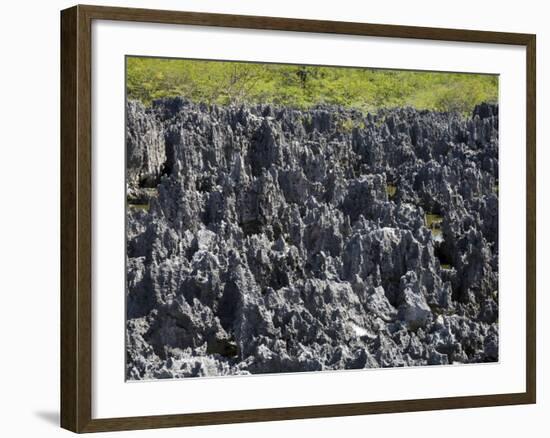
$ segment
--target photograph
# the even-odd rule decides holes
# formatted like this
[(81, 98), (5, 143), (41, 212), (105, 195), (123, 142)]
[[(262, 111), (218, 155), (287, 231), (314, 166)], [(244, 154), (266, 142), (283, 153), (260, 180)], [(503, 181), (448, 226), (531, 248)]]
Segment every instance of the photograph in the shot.
[(449, 8), (436, 1), (334, 2), (191, 0), (117, 0), (85, 2), (30, 0), (3, 4), (3, 77), (2, 182), (5, 211), (2, 217), (2, 376), (8, 377), (0, 392), (3, 409), (0, 437), (65, 438), (73, 434), (99, 434), (97, 438), (236, 438), (349, 437), (422, 438), (440, 431), (447, 438), (538, 438), (549, 427), (550, 379), (540, 379), (549, 362), (544, 293), (550, 283), (549, 231), (550, 202), (542, 202), (550, 191), (550, 153), (543, 153), (547, 130), (550, 64), (550, 33), (544, 2), (465, 1)]
[(499, 362), (499, 76), (494, 74), (378, 69), (364, 67), (260, 63), (229, 61), (128, 56), (125, 63), (126, 221), (126, 380), (146, 380), (407, 367), (464, 365)]

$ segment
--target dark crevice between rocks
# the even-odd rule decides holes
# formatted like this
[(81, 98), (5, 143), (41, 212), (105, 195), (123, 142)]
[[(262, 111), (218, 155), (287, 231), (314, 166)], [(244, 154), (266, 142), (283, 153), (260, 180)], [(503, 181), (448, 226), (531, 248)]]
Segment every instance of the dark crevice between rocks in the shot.
[(223, 328), (228, 332), (232, 331), (238, 304), (240, 300), (240, 293), (237, 285), (230, 281), (225, 285), (221, 299), (220, 299), (217, 311), (217, 315)]
[(171, 130), (166, 133), (164, 137), (164, 145), (166, 160), (163, 165), (161, 171), (161, 175), (170, 176), (173, 172), (176, 160), (175, 151), (175, 144), (177, 144), (179, 139), (175, 132)]
[(243, 222), (239, 224), (245, 236), (249, 236), (254, 235), (261, 234), (263, 226), (260, 220), (251, 220), (251, 221)]
[(443, 244), (436, 244), (434, 247), (434, 254), (438, 259), (440, 263), (441, 268), (449, 270), (452, 269), (453, 265), (452, 259), (447, 253)]
[(207, 347), (206, 354), (218, 354), (224, 357), (229, 358), (239, 357), (239, 349), (235, 341), (228, 339), (222, 339), (212, 338), (207, 341)]

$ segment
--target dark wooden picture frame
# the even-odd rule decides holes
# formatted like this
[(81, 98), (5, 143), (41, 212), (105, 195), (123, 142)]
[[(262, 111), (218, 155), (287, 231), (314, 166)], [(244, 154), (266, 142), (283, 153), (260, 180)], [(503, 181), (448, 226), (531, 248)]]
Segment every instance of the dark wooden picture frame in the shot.
[[(80, 5), (61, 11), (61, 427), (76, 432), (90, 432), (295, 419), (493, 406), (535, 403), (536, 399), (536, 191), (536, 154), (535, 150), (536, 128), (536, 36), (529, 34), (510, 33), (293, 19), (281, 18), (87, 6)], [(520, 393), (326, 405), (136, 417), (92, 419), (92, 254), (92, 202), (91, 111), (92, 105), (91, 82), (91, 25), (93, 20), (108, 20), (305, 32), (500, 44), (526, 46), (526, 121), (527, 168), (526, 219), (526, 391)]]

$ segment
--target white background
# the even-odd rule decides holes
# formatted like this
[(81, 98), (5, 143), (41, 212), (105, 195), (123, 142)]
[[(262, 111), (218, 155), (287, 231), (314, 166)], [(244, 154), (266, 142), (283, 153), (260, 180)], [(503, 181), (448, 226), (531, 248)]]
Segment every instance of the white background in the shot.
[[(3, 57), (0, 69), (1, 99), (0, 109), (2, 154), (0, 173), (2, 192), (1, 238), (2, 314), (0, 318), (2, 347), (0, 372), (4, 379), (0, 392), (1, 407), (0, 430), (7, 436), (52, 436), (69, 434), (57, 428), (59, 389), (58, 369), (59, 297), (59, 9), (73, 4), (65, 1), (29, 1), (3, 4), (1, 35)], [(502, 437), (543, 436), (550, 404), (546, 395), (550, 388), (544, 379), (543, 363), (548, 363), (548, 353), (541, 348), (549, 328), (542, 319), (547, 307), (544, 297), (546, 261), (541, 253), (545, 244), (550, 245), (542, 223), (549, 218), (542, 199), (546, 190), (542, 169), (549, 167), (547, 156), (543, 155), (545, 107), (550, 97), (543, 78), (550, 74), (545, 56), (548, 50), (545, 44), (550, 35), (547, 25), (548, 14), (540, 0), (509, 4), (503, 1), (462, 1), (453, 3), (411, 1), (360, 2), (352, 0), (303, 2), (279, 0), (275, 2), (244, 1), (111, 1), (106, 4), (114, 5), (341, 20), (467, 28), (538, 33), (538, 224), (539, 403), (535, 406), (506, 407), (316, 420), (194, 428), (184, 430), (149, 431), (109, 434), (113, 436), (179, 436), (183, 433), (190, 437), (233, 436), (267, 436), (314, 434), (319, 437), (347, 434), (421, 437), (443, 433), (446, 437), (481, 436)]]
[[(92, 278), (93, 296), (93, 418), (137, 416), (292, 406), (523, 392), (525, 388), (525, 294), (517, 292), (525, 289), (525, 210), (525, 180), (525, 49), (520, 47), (345, 36), (327, 36), (286, 32), (208, 28), (99, 21), (93, 24), (92, 88), (93, 92), (93, 274)], [(500, 363), (473, 365), (311, 373), (204, 379), (179, 379), (171, 381), (125, 383), (123, 363), (125, 356), (124, 334), (125, 246), (124, 240), (125, 214), (123, 199), (125, 195), (124, 54), (157, 56), (204, 57), (212, 59), (230, 59), (380, 67), (494, 73), (499, 73), (500, 98), (499, 121), (499, 170), (501, 183), (499, 189), (499, 230), (500, 236), (499, 281)]]

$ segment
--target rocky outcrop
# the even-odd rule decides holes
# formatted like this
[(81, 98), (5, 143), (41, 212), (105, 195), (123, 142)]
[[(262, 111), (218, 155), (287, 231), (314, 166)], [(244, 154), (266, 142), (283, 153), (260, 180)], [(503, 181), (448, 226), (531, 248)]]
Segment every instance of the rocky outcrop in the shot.
[(150, 109), (131, 101), (127, 105), (127, 378), (144, 379), (405, 366), (498, 361), (498, 106), (484, 104), (477, 107), (471, 117), (403, 108), (370, 114), (324, 105), (305, 111), (269, 106), (226, 107), (199, 105), (178, 98), (156, 101)]

